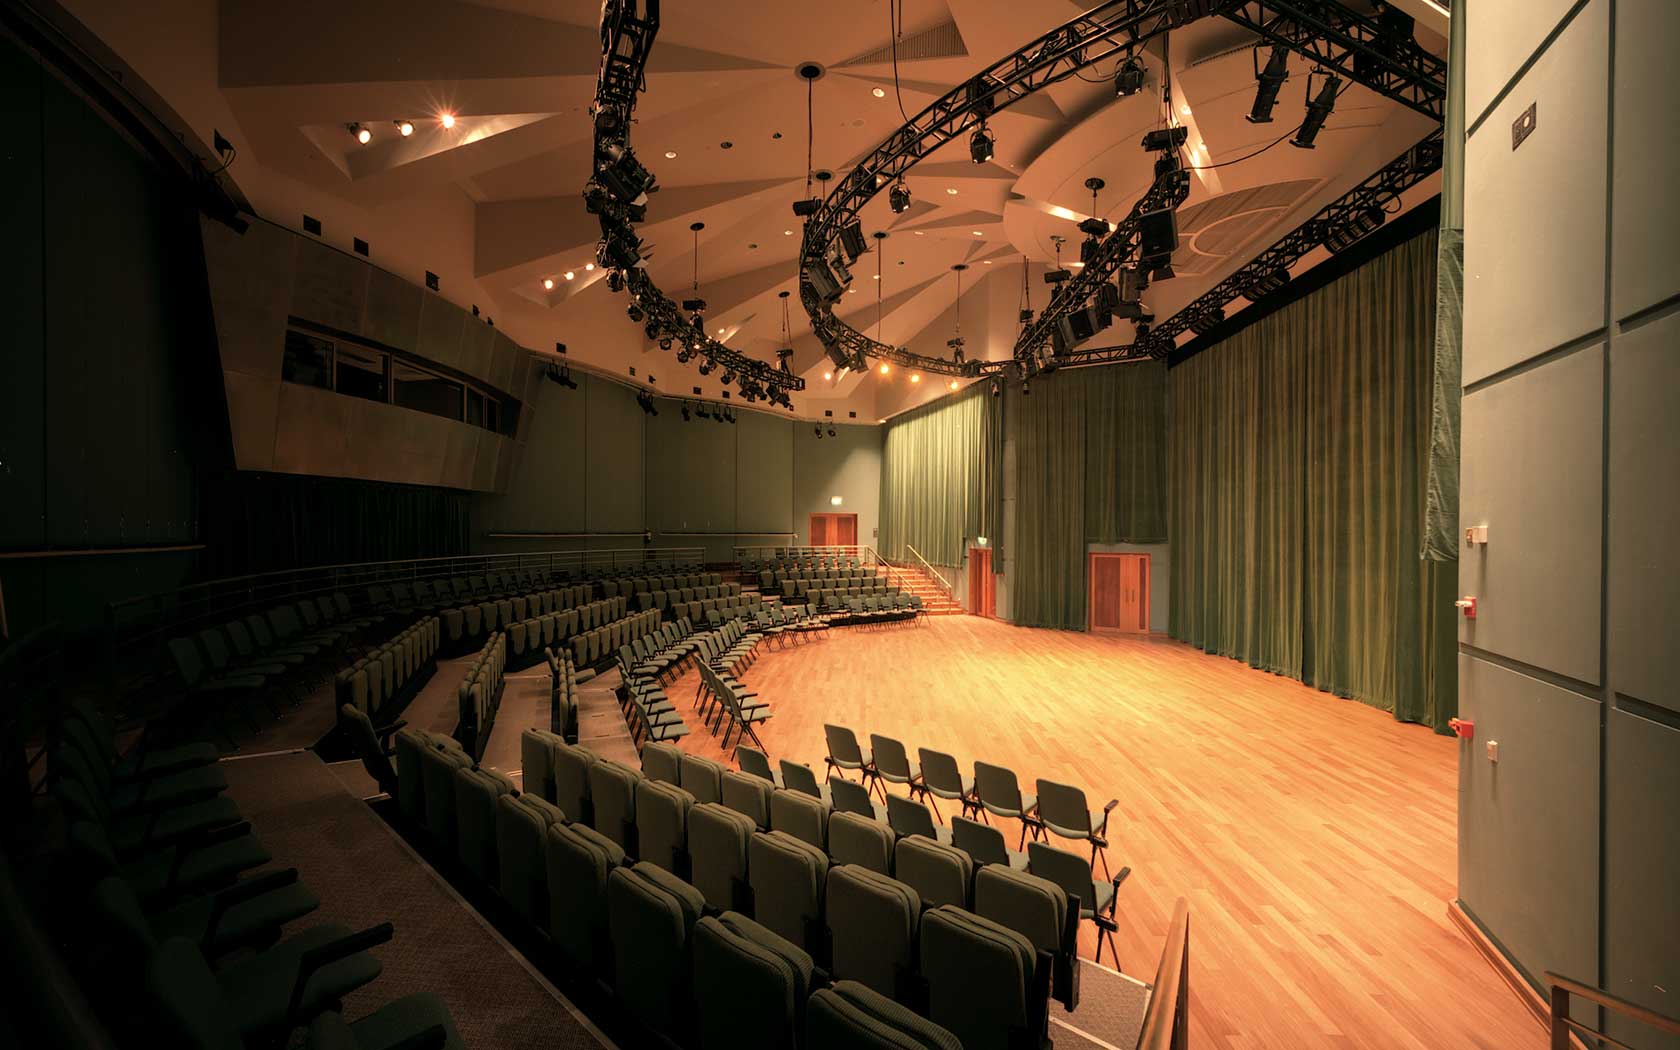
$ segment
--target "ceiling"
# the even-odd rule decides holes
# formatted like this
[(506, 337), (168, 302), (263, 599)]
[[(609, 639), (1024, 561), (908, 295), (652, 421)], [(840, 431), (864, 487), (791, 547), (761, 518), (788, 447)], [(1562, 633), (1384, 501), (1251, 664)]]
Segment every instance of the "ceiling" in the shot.
[[(286, 5), (228, 0), (164, 0), (165, 17), (128, 17), (95, 0), (69, 0), (67, 6), (155, 88), (203, 140), (214, 126), (234, 140), (240, 156), (230, 173), (264, 216), (295, 228), (304, 213), (329, 216), (327, 235), (372, 241), (375, 261), (417, 281), (425, 269), (445, 275), (444, 295), (481, 305), (513, 337), (534, 350), (566, 341), (573, 359), (622, 376), (633, 366), (670, 394), (717, 386), (648, 344), (590, 264), (599, 229), (580, 201), (591, 163), (590, 103), (600, 54), (595, 0), (290, 0)], [(841, 175), (905, 120), (956, 84), (1083, 9), (1065, 0), (905, 0), (895, 75), (887, 0), (824, 4), (718, 0), (665, 6), (631, 143), (659, 181), (642, 231), (654, 279), (675, 299), (697, 282), (714, 336), (747, 353), (773, 361), (789, 302), (795, 366), (809, 382), (794, 408), (803, 417), (845, 407), (879, 417), (935, 395), (899, 376), (825, 380), (826, 360), (808, 330), (795, 288), (800, 228), (790, 206), (807, 194), (807, 105), (814, 125), (813, 166)], [(972, 164), (965, 141), (954, 142), (910, 171), (911, 210), (895, 216), (882, 195), (863, 211), (864, 230), (889, 234), (858, 266), (838, 313), (867, 334), (941, 356), (960, 319), (970, 356), (1008, 357), (1025, 284), (1036, 308), (1049, 298), (1039, 274), (1056, 260), (1056, 237), (1065, 237), (1064, 262), (1077, 259), (1081, 217), (1120, 218), (1151, 181), (1152, 161), (1138, 140), (1160, 122), (1167, 58), (1158, 46), (1148, 54), (1149, 84), (1140, 95), (1117, 100), (1106, 67), (1050, 87), (992, 117), (997, 150), (991, 163)], [(1271, 125), (1245, 121), (1253, 95), (1252, 38), (1230, 23), (1208, 18), (1170, 37), (1173, 117), (1189, 127), (1195, 175), (1182, 218), (1177, 279), (1152, 285), (1145, 299), (1164, 318), (1426, 132), (1424, 119), (1355, 85), (1345, 89), (1313, 151), (1274, 143), (1300, 120), (1309, 67), (1295, 59)], [(827, 69), (810, 91), (793, 69), (808, 61)], [(1444, 40), (1421, 19), (1417, 34), (1426, 47), (1444, 52)], [(952, 264), (968, 262), (959, 310)], [(1093, 175), (1106, 182), (1095, 202), (1083, 183)], [(345, 127), (354, 122), (372, 132), (365, 146)], [(394, 121), (414, 122), (405, 139)]]

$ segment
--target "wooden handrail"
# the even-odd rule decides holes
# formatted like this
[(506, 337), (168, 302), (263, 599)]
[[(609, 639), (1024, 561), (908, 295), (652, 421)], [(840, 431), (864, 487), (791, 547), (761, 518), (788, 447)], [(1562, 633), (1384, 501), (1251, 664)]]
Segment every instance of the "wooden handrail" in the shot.
[(1644, 1024), (1660, 1032), (1680, 1036), (1680, 1021), (1651, 1009), (1579, 981), (1548, 971), (1543, 977), (1550, 989), (1551, 1009), (1551, 1050), (1571, 1050), (1571, 1032), (1614, 1046), (1623, 1047), (1627, 1045), (1570, 1017), (1570, 998), (1575, 996)]
[(1189, 921), (1187, 900), (1180, 898), (1176, 902), (1173, 917), (1156, 974), (1138, 1043), (1138, 1050), (1184, 1050), (1188, 1045), (1189, 964)]

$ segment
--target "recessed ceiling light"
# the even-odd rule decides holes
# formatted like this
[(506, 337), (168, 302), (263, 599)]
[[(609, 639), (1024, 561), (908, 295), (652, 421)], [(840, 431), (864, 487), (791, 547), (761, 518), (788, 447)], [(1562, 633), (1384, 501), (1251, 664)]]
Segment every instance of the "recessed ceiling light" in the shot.
[(414, 126), (412, 122), (407, 120), (402, 120), (397, 122), (400, 135), (405, 138), (411, 136), (414, 130)]
[(826, 381), (832, 380), (833, 375), (832, 371), (825, 371), (823, 374), (823, 379)]
[(1083, 268), (1086, 264), (1081, 261), (1076, 261), (1068, 263), (1069, 268)]
[(885, 92), (883, 88), (879, 87), (872, 88), (872, 95), (877, 98), (885, 98)]
[(876, 275), (872, 275), (872, 279), (876, 280), (880, 280), (880, 276), (881, 275), (877, 274)]
[(880, 374), (885, 375), (890, 372), (890, 366), (886, 363), (883, 362), (879, 367)]
[(972, 232), (975, 237), (983, 236), (982, 231), (976, 230)]
[(949, 389), (954, 390), (958, 389), (959, 384), (957, 379), (952, 379), (949, 383)]
[(552, 290), (554, 286), (554, 282), (552, 278), (544, 278), (542, 283), (545, 290)]
[(439, 115), (439, 121), (442, 127), (446, 129), (453, 129), (456, 119), (453, 113), (446, 111)]
[(586, 271), (593, 271), (595, 268), (595, 264), (591, 262), (590, 263), (586, 263), (585, 268)]
[(783, 232), (785, 236), (791, 236), (793, 232), (791, 229), (785, 229)]
[(569, 270), (564, 273), (565, 279), (569, 281), (575, 279), (575, 272)]
[(919, 383), (921, 378), (919, 373), (913, 373), (910, 378), (911, 383)]
[(848, 288), (847, 290), (848, 294), (856, 294), (858, 289), (854, 288)]
[(923, 236), (925, 235), (924, 231), (918, 231), (913, 231), (916, 236)]
[(717, 330), (719, 334), (723, 334), (727, 328), (721, 327)]
[(988, 259), (983, 261), (984, 264), (988, 265), (992, 264), (993, 260)]
[(678, 157), (678, 153), (675, 151), (666, 151), (665, 154), (666, 159), (675, 159)]
[(725, 140), (719, 143), (721, 149), (728, 150), (733, 148), (733, 141)]
[(947, 187), (946, 191), (948, 195), (958, 195), (958, 190), (954, 187)]

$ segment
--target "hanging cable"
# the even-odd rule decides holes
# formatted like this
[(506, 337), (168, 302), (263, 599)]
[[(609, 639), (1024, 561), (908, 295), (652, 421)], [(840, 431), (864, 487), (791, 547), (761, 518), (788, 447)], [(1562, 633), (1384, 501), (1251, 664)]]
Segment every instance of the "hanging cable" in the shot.
[(806, 199), (811, 197), (814, 168), (814, 78), (809, 78), (807, 82), (808, 94), (807, 119), (807, 160), (806, 183)]
[(910, 120), (903, 105), (897, 56), (897, 42), (902, 30), (902, 10), (897, 0), (889, 0), (888, 8), (889, 16), (889, 35), (892, 59), (895, 98), (904, 123), (908, 125)]

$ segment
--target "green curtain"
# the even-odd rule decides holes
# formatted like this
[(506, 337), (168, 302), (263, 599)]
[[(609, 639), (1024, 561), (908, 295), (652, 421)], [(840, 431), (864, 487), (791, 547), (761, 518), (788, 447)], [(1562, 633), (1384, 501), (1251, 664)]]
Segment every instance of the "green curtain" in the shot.
[(1113, 542), (1160, 542), (1166, 535), (1166, 369), (1159, 362), (1060, 371), (1031, 381), (1028, 394), (1012, 388), (1007, 412), (1017, 423), (1016, 533), (1011, 539), (1011, 616), (1020, 625), (1084, 630), (1087, 623), (1087, 544)]
[(981, 383), (957, 395), (902, 414), (888, 424), (884, 438), (880, 504), (879, 551), (891, 561), (911, 561), (910, 546), (934, 566), (961, 566), (968, 542), (985, 535), (993, 545), (999, 495), (997, 480), (1002, 444), (1001, 399), (990, 396), (990, 384)]
[(1455, 565), (1419, 560), (1430, 442), (1437, 237), (1433, 232), (1412, 240), (1174, 368), (1171, 374), (1171, 633), (1182, 640), (1441, 729), (1457, 708), (1452, 595)]
[(1432, 561), (1456, 562), (1458, 554), (1463, 278), (1463, 227), (1465, 96), (1465, 1), (1459, 0), (1450, 23), (1448, 91), (1443, 140), (1443, 159), (1440, 228), (1438, 248), (1432, 415), (1421, 556)]

